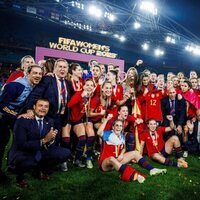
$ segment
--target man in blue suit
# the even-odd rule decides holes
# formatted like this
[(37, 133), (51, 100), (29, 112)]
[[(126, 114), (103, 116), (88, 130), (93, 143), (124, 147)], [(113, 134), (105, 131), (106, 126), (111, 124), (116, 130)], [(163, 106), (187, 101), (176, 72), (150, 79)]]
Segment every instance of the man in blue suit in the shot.
[(16, 179), (19, 186), (23, 187), (27, 187), (27, 183), (24, 178), (24, 173), (33, 168), (36, 168), (40, 175), (40, 178), (44, 179), (48, 179), (48, 172), (51, 168), (57, 164), (62, 163), (66, 161), (70, 155), (70, 150), (63, 148), (58, 145), (58, 131), (55, 126), (54, 121), (50, 118), (46, 117), (49, 110), (49, 101), (45, 99), (38, 99), (33, 107), (34, 117), (33, 119), (21, 118), (17, 119), (14, 128), (14, 136), (13, 145), (10, 152), (10, 157), (9, 155), (11, 165), (15, 167), (15, 171), (17, 175)]
[[(71, 82), (67, 81), (66, 79), (68, 71), (68, 63), (66, 60), (62, 59), (58, 59), (54, 64), (54, 68), (53, 75), (44, 76), (42, 80), (38, 86), (34, 88), (33, 92), (31, 94), (28, 99), (27, 104), (27, 110), (31, 110), (36, 100), (41, 97), (44, 98), (48, 99), (49, 103), (50, 103), (50, 107), (49, 111), (47, 115), (48, 116), (54, 119), (59, 131), (61, 134), (61, 141), (60, 141), (62, 146), (68, 148), (70, 147), (70, 128), (69, 121), (70, 113), (69, 115), (70, 110), (66, 106), (68, 102), (72, 95), (72, 87)], [(62, 167), (61, 167), (63, 171), (67, 171), (67, 167), (66, 163), (63, 163)], [(65, 127), (64, 131), (62, 131), (63, 126), (64, 127)]]
[(49, 118), (50, 117), (57, 121), (56, 122), (61, 128), (63, 120), (67, 123), (69, 118), (69, 110), (68, 110), (66, 105), (70, 98), (71, 98), (71, 94), (72, 90), (71, 82), (67, 81), (66, 78), (68, 71), (68, 64), (66, 60), (62, 59), (59, 59), (55, 62), (53, 74), (52, 75), (44, 76), (41, 82), (34, 89), (27, 101), (27, 109), (29, 110), (33, 109), (33, 106), (35, 102), (38, 98), (43, 98), (48, 99), (48, 100), (50, 104), (50, 108), (48, 114)]
[[(162, 125), (165, 126), (169, 126), (169, 123), (166, 116), (168, 115), (172, 115), (173, 117), (176, 128), (177, 133), (180, 135), (182, 134), (183, 130), (183, 126), (186, 122), (186, 103), (184, 99), (178, 99), (177, 94), (175, 88), (170, 88), (168, 91), (168, 96), (162, 99), (161, 101), (161, 105), (163, 117), (163, 121)], [(165, 140), (166, 140), (175, 133), (171, 132), (170, 132), (166, 135), (165, 136)]]

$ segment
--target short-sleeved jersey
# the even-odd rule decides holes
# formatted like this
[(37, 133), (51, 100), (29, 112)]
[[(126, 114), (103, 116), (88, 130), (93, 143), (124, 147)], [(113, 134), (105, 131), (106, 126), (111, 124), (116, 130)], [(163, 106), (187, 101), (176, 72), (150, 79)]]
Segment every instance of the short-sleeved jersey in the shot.
[(165, 128), (167, 127), (160, 127), (156, 130), (155, 135), (156, 136), (152, 136), (149, 131), (142, 134), (141, 137), (141, 141), (144, 141), (146, 143), (147, 151), (149, 156), (152, 156), (152, 154), (157, 153), (159, 153), (164, 147), (165, 143), (163, 139), (163, 135), (165, 132)]
[(72, 122), (76, 122), (80, 120), (84, 116), (86, 112), (87, 102), (85, 102), (83, 97), (81, 96), (82, 92), (83, 91), (77, 91), (72, 97), (68, 103), (67, 105), (70, 109), (71, 107), (70, 118)]
[(163, 117), (162, 116), (161, 104), (160, 100), (162, 99), (162, 93), (160, 92), (153, 93), (149, 92), (145, 97), (146, 102), (145, 119), (147, 122), (150, 119), (155, 119), (157, 121), (162, 121)]
[[(113, 109), (113, 105), (115, 105), (116, 100), (114, 96), (112, 96), (111, 100), (110, 98), (110, 103), (107, 104), (109, 105), (102, 105), (101, 100), (99, 95), (96, 95), (92, 97), (90, 103), (90, 109), (92, 109), (94, 113), (100, 113), (101, 111), (101, 109), (106, 111), (106, 115), (112, 113)], [(94, 122), (98, 121), (102, 119), (102, 116), (100, 115), (95, 117), (90, 117), (90, 119)]]
[(119, 156), (123, 148), (124, 150), (125, 146), (125, 139), (122, 133), (121, 133), (119, 137), (111, 130), (107, 131), (104, 131), (103, 136), (103, 141), (100, 155), (98, 163), (101, 165), (102, 161), (107, 158), (112, 156), (116, 158)]

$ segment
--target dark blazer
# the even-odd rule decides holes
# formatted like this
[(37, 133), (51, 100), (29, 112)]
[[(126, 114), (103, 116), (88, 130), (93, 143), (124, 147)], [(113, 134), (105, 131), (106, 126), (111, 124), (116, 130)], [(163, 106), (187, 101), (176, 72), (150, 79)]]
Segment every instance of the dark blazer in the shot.
[[(50, 107), (49, 109), (48, 116), (52, 118), (55, 118), (58, 112), (58, 89), (56, 79), (56, 77), (48, 76), (44, 76), (42, 80), (33, 90), (29, 96), (27, 100), (26, 108), (28, 109), (32, 109), (33, 106), (37, 99), (42, 97), (48, 99), (50, 103)], [(66, 85), (68, 94), (67, 98), (67, 102), (69, 101), (72, 95), (72, 86), (70, 81), (65, 80)], [(65, 116), (69, 118), (69, 110), (66, 105)]]
[[(9, 153), (9, 164), (13, 165), (12, 164), (16, 157), (20, 156), (22, 154), (27, 153), (31, 155), (35, 156), (38, 151), (40, 151), (44, 150), (44, 147), (41, 147), (40, 142), (41, 136), (40, 138), (40, 133), (36, 119), (30, 119), (20, 118), (18, 119), (17, 119), (15, 124), (13, 134), (14, 134), (13, 143), (11, 149)], [(43, 121), (43, 125), (42, 138), (50, 131), (51, 127), (56, 128), (54, 125), (54, 121), (52, 119), (45, 117)], [(51, 144), (48, 148), (50, 148), (56, 145), (57, 145), (57, 141), (58, 139), (56, 138), (55, 142)]]
[(192, 134), (189, 134), (188, 136), (188, 140), (192, 140), (196, 142), (197, 144), (198, 142), (197, 138), (198, 128), (198, 121), (197, 119), (194, 123), (194, 128)]
[[(184, 99), (178, 100), (176, 96), (175, 103), (175, 111), (174, 122), (176, 126), (181, 125), (181, 126), (185, 124), (186, 120), (186, 103)], [(165, 126), (169, 126), (169, 122), (166, 118), (167, 115), (170, 115), (170, 101), (168, 96), (164, 98), (161, 101), (161, 106), (163, 117), (163, 121), (162, 125)]]

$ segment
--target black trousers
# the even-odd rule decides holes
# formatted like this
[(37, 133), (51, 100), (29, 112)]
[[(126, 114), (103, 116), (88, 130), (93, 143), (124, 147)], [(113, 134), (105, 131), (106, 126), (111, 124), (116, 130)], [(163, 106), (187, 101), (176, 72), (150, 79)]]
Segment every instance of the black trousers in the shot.
[(15, 124), (15, 119), (12, 119), (8, 117), (4, 116), (3, 115), (0, 119), (0, 170), (2, 167), (3, 158), (5, 151), (6, 146), (8, 143), (10, 138), (11, 132), (12, 130), (13, 132), (14, 122)]
[(47, 171), (57, 164), (65, 162), (69, 157), (71, 153), (70, 150), (59, 146), (54, 146), (47, 150), (41, 150), (42, 157), (40, 161), (36, 161), (35, 156), (35, 154), (19, 151), (16, 152), (16, 154), (13, 164), (14, 162), (15, 167), (15, 171), (18, 176), (22, 176), (25, 172), (27, 172), (32, 169), (36, 169), (44, 172)]

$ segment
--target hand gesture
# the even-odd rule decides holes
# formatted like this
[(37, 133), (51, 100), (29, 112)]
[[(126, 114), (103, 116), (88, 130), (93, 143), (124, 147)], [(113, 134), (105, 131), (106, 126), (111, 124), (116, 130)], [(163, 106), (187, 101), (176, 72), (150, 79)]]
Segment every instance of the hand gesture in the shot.
[(104, 116), (106, 113), (106, 111), (101, 107), (100, 115)]
[(190, 129), (188, 130), (193, 130), (194, 126), (194, 123), (189, 120), (188, 120), (186, 124), (188, 125), (186, 126)]
[(113, 116), (113, 114), (108, 114), (107, 119), (108, 120), (110, 120)]
[(178, 100), (181, 100), (183, 98), (181, 94), (178, 94), (177, 96)]
[(137, 60), (136, 65), (138, 66), (142, 64), (143, 64), (143, 60), (139, 60), (141, 59)]
[(22, 117), (26, 119), (34, 119), (34, 114), (33, 110), (28, 110), (27, 113), (22, 114), (17, 117), (20, 118)]
[(177, 129), (177, 133), (180, 135), (181, 134), (183, 130), (182, 131), (182, 126), (178, 125), (176, 131)]
[(88, 91), (83, 91), (81, 95), (82, 97), (86, 97), (87, 98), (91, 96), (91, 93), (87, 92)]
[(58, 132), (58, 130), (57, 129), (53, 129), (53, 128), (52, 126), (49, 132), (48, 132), (44, 139), (45, 141), (45, 143), (47, 143), (51, 141), (52, 140), (54, 140)]
[(131, 93), (127, 92), (124, 94), (124, 97), (127, 101), (130, 97), (130, 94)]

